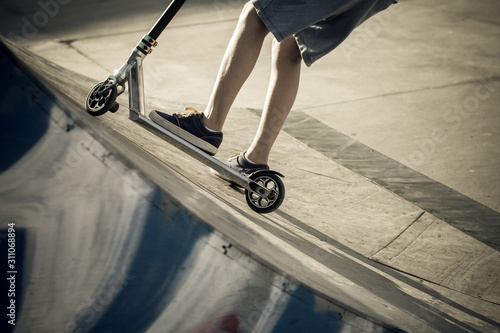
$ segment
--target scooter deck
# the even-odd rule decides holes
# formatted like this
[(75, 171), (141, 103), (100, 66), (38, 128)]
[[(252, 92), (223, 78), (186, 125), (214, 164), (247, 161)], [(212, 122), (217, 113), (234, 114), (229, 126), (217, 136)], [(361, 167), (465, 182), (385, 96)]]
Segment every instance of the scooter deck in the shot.
[(166, 141), (212, 169), (223, 175), (225, 179), (242, 187), (251, 191), (255, 189), (255, 183), (250, 179), (242, 175), (228, 166), (192, 144), (155, 123), (148, 118), (137, 113), (132, 120), (161, 137)]

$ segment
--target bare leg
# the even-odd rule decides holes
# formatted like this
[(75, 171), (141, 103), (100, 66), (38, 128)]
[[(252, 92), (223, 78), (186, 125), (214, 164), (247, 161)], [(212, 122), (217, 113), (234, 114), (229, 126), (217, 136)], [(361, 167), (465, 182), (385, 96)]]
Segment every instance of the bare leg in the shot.
[(258, 130), (253, 142), (247, 152), (245, 156), (253, 162), (260, 164), (267, 164), (269, 155), (272, 147), (294, 103), (298, 90), (300, 77), (301, 61), (301, 57), (299, 49), (293, 36), (292, 36), (279, 43), (274, 40), (273, 45), (272, 68), (270, 82), (268, 90), (261, 120)]
[(234, 33), (223, 58), (216, 82), (209, 102), (204, 112), (204, 123), (210, 130), (221, 131), (230, 108), (239, 91), (253, 69), (257, 60), (264, 40), (269, 31), (259, 18), (252, 4), (248, 2), (244, 7)]

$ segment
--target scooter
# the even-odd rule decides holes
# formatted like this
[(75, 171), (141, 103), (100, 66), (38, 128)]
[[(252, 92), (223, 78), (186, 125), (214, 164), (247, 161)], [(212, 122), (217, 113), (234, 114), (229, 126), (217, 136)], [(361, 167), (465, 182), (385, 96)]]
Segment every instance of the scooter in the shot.
[(116, 101), (117, 96), (125, 92), (127, 82), (129, 89), (129, 118), (157, 135), (169, 143), (206, 165), (227, 181), (245, 189), (245, 195), (246, 201), (250, 208), (256, 212), (261, 214), (273, 212), (282, 204), (285, 194), (285, 188), (281, 179), (283, 175), (275, 171), (269, 170), (263, 170), (244, 176), (195, 146), (153, 122), (146, 116), (144, 87), (143, 64), (144, 59), (149, 55), (158, 44), (157, 39), (184, 4), (186, 0), (173, 0), (149, 32), (142, 39), (133, 50), (126, 63), (112, 75), (104, 81), (97, 84), (90, 90), (86, 99), (86, 111), (93, 116), (100, 116), (109, 111), (113, 113), (118, 111), (119, 105)]

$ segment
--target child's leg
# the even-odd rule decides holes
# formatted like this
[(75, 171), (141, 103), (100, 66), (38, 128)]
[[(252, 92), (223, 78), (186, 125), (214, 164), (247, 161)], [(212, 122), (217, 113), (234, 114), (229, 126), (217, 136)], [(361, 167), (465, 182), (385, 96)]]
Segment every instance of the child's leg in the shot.
[(231, 106), (239, 91), (253, 69), (258, 58), (264, 39), (269, 32), (258, 16), (252, 4), (248, 2), (243, 9), (237, 26), (223, 58), (216, 82), (209, 102), (204, 112), (204, 123), (210, 130), (221, 131), (225, 120)]
[(294, 37), (291, 36), (279, 43), (273, 41), (272, 66), (271, 77), (261, 120), (257, 133), (252, 144), (246, 153), (246, 157), (254, 163), (263, 164), (267, 164), (269, 155), (272, 147), (292, 107), (296, 97), (299, 85), (301, 64), (301, 57), (299, 49)]

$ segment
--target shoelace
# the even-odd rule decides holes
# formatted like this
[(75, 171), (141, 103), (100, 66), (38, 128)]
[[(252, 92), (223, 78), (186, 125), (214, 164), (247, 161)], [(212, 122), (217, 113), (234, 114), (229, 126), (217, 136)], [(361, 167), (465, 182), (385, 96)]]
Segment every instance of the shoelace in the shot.
[(240, 153), (235, 154), (228, 158), (227, 163), (228, 163), (236, 159), (241, 155), (245, 153), (244, 152), (240, 152)]
[(185, 111), (187, 112), (176, 113), (174, 114), (185, 118), (192, 116), (193, 115), (197, 115), (202, 114), (204, 113), (199, 111), (193, 107), (185, 107)]

